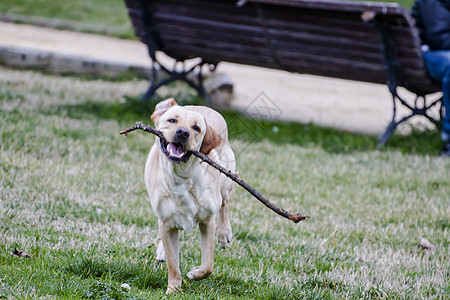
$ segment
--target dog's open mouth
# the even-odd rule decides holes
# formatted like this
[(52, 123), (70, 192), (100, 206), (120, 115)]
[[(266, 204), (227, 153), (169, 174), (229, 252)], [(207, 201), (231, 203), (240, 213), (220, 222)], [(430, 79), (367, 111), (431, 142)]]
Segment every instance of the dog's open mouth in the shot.
[(172, 161), (177, 163), (186, 162), (188, 161), (190, 156), (191, 156), (192, 152), (188, 151), (181, 143), (170, 143), (165, 140), (161, 140), (161, 149), (164, 154)]

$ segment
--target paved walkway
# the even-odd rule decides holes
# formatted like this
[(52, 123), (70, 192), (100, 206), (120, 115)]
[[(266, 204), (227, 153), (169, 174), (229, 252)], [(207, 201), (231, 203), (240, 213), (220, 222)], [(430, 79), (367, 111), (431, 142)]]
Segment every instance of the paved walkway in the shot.
[[(258, 109), (257, 105), (264, 102), (270, 106), (274, 103), (271, 117), (286, 120), (292, 120), (304, 123), (311, 122), (315, 124), (338, 128), (346, 131), (373, 134), (380, 134), (389, 122), (391, 117), (392, 109), (391, 97), (386, 86), (306, 75), (294, 74), (286, 72), (229, 63), (219, 63), (218, 71), (227, 73), (233, 79), (235, 95), (232, 106), (241, 109)], [(13, 53), (40, 53), (44, 56), (48, 55), (59, 56), (77, 61), (87, 61), (102, 64), (108, 67), (116, 65), (147, 69), (150, 63), (145, 45), (137, 41), (124, 40), (110, 37), (31, 26), (0, 22), (0, 61), (13, 60), (7, 56)], [(417, 123), (421, 118), (414, 118)], [(409, 99), (413, 95), (407, 95)]]

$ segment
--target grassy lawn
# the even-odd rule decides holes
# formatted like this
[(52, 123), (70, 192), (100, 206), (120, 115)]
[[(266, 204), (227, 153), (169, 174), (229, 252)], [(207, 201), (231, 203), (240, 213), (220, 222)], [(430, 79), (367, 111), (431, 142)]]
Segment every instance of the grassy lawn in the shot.
[(94, 32), (127, 38), (134, 38), (134, 32), (130, 23), (124, 0), (97, 0), (93, 1), (87, 0), (60, 0), (56, 1), (48, 0), (17, 0), (13, 1), (0, 1), (0, 14), (5, 14), (14, 18), (21, 23), (36, 23), (36, 18), (52, 26), (58, 23), (59, 28), (81, 31)]
[[(293, 123), (263, 123), (251, 143), (247, 135), (234, 136), (231, 143), (237, 154), (239, 175), (268, 198), (290, 211), (309, 214), (312, 218), (299, 224), (293, 224), (270, 212), (236, 184), (231, 201), (231, 219), (235, 239), (230, 249), (215, 249), (215, 273), (205, 281), (193, 282), (186, 278), (186, 272), (200, 260), (200, 244), (198, 231), (181, 233), (181, 268), (184, 280), (182, 294), (166, 298), (190, 299), (448, 299), (450, 295), (449, 177), (450, 161), (436, 155), (438, 132), (417, 133), (409, 137), (395, 137), (386, 148), (377, 151), (375, 138)], [(132, 133), (124, 140), (117, 132), (139, 120), (150, 124), (151, 107), (143, 106), (134, 100), (148, 86), (146, 81), (111, 82), (99, 80), (90, 81), (72, 77), (57, 77), (30, 71), (18, 71), (0, 68), (0, 299), (163, 299), (167, 281), (166, 266), (154, 260), (157, 225), (144, 188), (143, 171), (147, 153), (153, 142), (153, 136), (140, 132)], [(192, 93), (179, 86), (173, 86), (160, 92), (174, 93), (179, 101), (197, 102)], [(228, 122), (242, 129), (255, 124), (237, 113), (224, 112)], [(424, 250), (419, 246), (421, 237), (435, 244), (435, 251)], [(16, 249), (27, 251), (30, 258), (21, 258), (10, 254)], [(123, 282), (132, 286), (128, 292), (121, 289)], [(271, 130), (278, 126), (278, 135)]]

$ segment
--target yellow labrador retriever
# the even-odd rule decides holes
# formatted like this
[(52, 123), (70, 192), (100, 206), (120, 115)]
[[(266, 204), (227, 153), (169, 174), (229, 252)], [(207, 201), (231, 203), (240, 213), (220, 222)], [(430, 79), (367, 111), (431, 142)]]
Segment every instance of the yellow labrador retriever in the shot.
[[(226, 122), (219, 113), (209, 108), (201, 106), (180, 106), (172, 99), (167, 99), (159, 103), (151, 117), (157, 130), (161, 131), (166, 141), (156, 138), (155, 143), (151, 149), (145, 166), (145, 182), (153, 210), (158, 219), (159, 233), (161, 240), (157, 248), (156, 259), (161, 261), (166, 260), (168, 269), (168, 286), (167, 293), (175, 291), (181, 287), (181, 275), (179, 267), (179, 251), (178, 234), (179, 230), (192, 230), (198, 223), (201, 234), (201, 265), (190, 270), (187, 275), (189, 279), (198, 280), (208, 277), (213, 271), (214, 232), (216, 231), (218, 240), (222, 247), (228, 246), (232, 238), (232, 232), (228, 216), (228, 201), (232, 186), (232, 181), (196, 157), (190, 155), (193, 150), (200, 151), (224, 167), (235, 173), (235, 159), (234, 154), (228, 142), (228, 134)], [(218, 212), (217, 226), (215, 229), (215, 216)]]

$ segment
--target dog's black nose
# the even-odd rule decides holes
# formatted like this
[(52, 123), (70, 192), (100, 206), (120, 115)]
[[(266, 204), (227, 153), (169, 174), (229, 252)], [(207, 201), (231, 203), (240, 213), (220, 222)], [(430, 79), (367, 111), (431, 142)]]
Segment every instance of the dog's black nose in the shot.
[(190, 133), (188, 129), (181, 127), (179, 128), (178, 128), (175, 135), (180, 141), (188, 139), (190, 135)]

